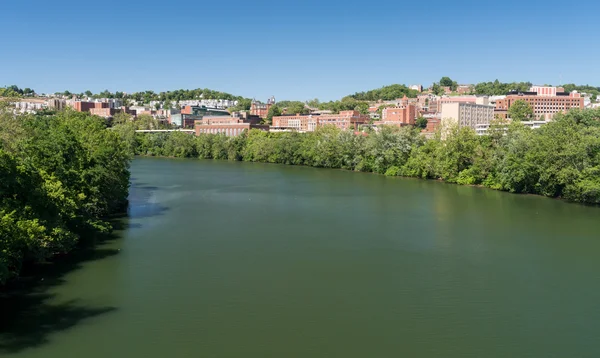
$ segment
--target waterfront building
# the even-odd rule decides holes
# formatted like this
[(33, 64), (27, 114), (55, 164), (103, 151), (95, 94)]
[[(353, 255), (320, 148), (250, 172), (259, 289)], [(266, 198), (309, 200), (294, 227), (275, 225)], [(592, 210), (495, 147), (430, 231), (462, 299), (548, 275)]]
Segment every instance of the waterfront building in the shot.
[(228, 117), (231, 115), (227, 110), (215, 108), (210, 108), (203, 106), (185, 106), (180, 110), (171, 109), (170, 114), (168, 121), (172, 124), (178, 127), (192, 129), (195, 125), (195, 121), (202, 120), (204, 116), (213, 117)]
[(352, 130), (357, 130), (359, 125), (368, 123), (371, 118), (367, 115), (363, 115), (355, 110), (350, 110), (348, 111), (342, 111), (338, 114), (332, 114), (316, 115), (312, 114), (308, 115), (290, 115), (274, 116), (273, 118), (272, 127), (279, 129), (291, 129), (303, 132), (308, 132), (316, 130), (316, 128), (327, 125), (333, 125), (343, 130), (354, 129)]
[(265, 131), (269, 131), (269, 126), (260, 124), (262, 118), (246, 113), (235, 113), (228, 117), (220, 116), (204, 116), (202, 119), (194, 121), (194, 127), (196, 135), (205, 134), (224, 134), (228, 136), (238, 136), (246, 130), (257, 129)]

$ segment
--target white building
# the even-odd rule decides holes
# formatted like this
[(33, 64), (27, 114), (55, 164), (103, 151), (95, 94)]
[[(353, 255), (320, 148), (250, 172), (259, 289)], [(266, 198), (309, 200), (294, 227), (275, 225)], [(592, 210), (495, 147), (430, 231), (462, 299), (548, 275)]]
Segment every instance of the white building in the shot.
[(422, 92), (423, 88), (423, 86), (421, 85), (413, 84), (415, 85), (411, 85), (410, 84), (409, 89), (414, 90), (420, 92)]
[(229, 100), (221, 99), (201, 99), (199, 100), (187, 100), (179, 101), (180, 106), (205, 106), (211, 108), (226, 109), (237, 105), (238, 101)]
[(46, 101), (42, 100), (20, 100), (22, 101), (15, 102), (15, 112), (20, 113), (35, 113), (35, 112), (43, 109), (48, 108)]

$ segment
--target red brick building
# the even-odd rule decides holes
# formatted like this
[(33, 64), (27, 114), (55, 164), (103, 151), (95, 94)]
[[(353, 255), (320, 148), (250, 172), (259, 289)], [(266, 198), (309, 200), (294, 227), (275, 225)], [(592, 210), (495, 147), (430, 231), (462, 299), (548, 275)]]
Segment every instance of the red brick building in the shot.
[(217, 134), (222, 133), (228, 136), (235, 136), (240, 135), (244, 130), (257, 129), (268, 131), (270, 126), (259, 124), (262, 118), (244, 113), (240, 114), (234, 114), (230, 117), (218, 116), (206, 116), (201, 119), (194, 122), (195, 131), (196, 135), (205, 134)]
[(269, 109), (275, 104), (275, 97), (270, 97), (266, 104), (264, 104), (258, 101), (253, 100), (251, 104), (250, 113), (252, 115), (257, 116), (261, 118), (266, 118), (268, 114)]
[(343, 130), (351, 129), (356, 130), (360, 124), (364, 124), (368, 123), (370, 119), (368, 115), (362, 115), (357, 111), (352, 110), (348, 111), (342, 111), (338, 114), (308, 115), (291, 115), (277, 116), (273, 117), (273, 122), (272, 127), (277, 128), (292, 129), (304, 132), (314, 131), (318, 127), (329, 125), (333, 125)]
[(439, 118), (433, 117), (429, 117), (431, 118), (427, 118), (427, 125), (423, 132), (432, 133), (433, 133), (437, 130), (441, 123), (441, 119)]
[(89, 113), (93, 115), (95, 115), (106, 118), (110, 118), (114, 116), (115, 114), (120, 113), (126, 113), (135, 116), (135, 111), (130, 111), (127, 107), (115, 108), (109, 108), (100, 107), (96, 108), (93, 108), (89, 109)]
[(77, 101), (73, 103), (73, 105), (74, 109), (79, 112), (90, 112), (90, 109), (96, 108), (97, 109), (106, 108), (110, 108), (110, 104), (107, 102), (91, 102), (81, 101)]
[(417, 114), (416, 106), (412, 104), (402, 106), (385, 108), (382, 111), (381, 121), (375, 122), (376, 125), (394, 125), (398, 126), (413, 125), (415, 122)]
[(538, 95), (537, 92), (514, 93), (508, 94), (505, 99), (500, 99), (496, 101), (495, 115), (500, 118), (506, 119), (508, 110), (517, 100), (522, 100), (528, 103), (533, 109), (535, 119), (542, 117), (545, 119), (551, 119), (556, 113), (565, 112), (573, 108), (584, 109), (584, 100), (579, 93), (572, 93), (556, 92), (557, 95), (551, 95), (551, 89), (548, 94)]

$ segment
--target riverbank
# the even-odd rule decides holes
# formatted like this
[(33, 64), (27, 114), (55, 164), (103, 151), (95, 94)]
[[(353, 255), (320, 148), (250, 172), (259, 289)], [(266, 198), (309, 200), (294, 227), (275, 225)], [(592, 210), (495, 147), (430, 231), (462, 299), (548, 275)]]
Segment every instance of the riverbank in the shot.
[(180, 133), (136, 134), (124, 127), (119, 130), (131, 150), (138, 155), (229, 160), (311, 166), (416, 178), (439, 180), (449, 183), (480, 186), (514, 193), (533, 194), (586, 204), (596, 205), (600, 203), (600, 110), (584, 110), (556, 116), (555, 120), (542, 128), (533, 130), (516, 123), (509, 124), (508, 129), (491, 127), (489, 136), (478, 136), (470, 128), (450, 128), (445, 131), (443, 141), (440, 133), (426, 141), (413, 127), (387, 128), (361, 136), (331, 127), (325, 127), (309, 133), (269, 133), (253, 130), (236, 137), (214, 134), (205, 134), (195, 137)]
[(70, 111), (14, 116), (12, 112), (0, 112), (0, 285), (19, 275), (24, 263), (44, 262), (57, 255), (66, 254), (77, 248), (79, 244), (101, 235), (108, 235), (113, 228), (108, 218), (126, 210), (129, 185), (129, 172), (130, 152), (125, 148), (121, 137), (112, 131), (107, 131), (104, 120), (87, 114)]

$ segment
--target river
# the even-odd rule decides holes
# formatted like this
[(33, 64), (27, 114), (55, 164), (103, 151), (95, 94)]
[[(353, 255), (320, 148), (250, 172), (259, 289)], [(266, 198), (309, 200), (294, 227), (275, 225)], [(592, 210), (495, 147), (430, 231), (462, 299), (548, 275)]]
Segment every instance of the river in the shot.
[(139, 158), (133, 160), (129, 215), (114, 238), (98, 246), (93, 254), (24, 296), (0, 336), (0, 355), (7, 357), (144, 357), (239, 357), (249, 358), (342, 357), (600, 357), (600, 209), (535, 196), (515, 195), (486, 189), (325, 169), (235, 162)]

